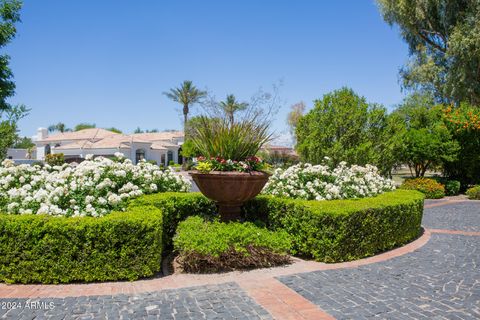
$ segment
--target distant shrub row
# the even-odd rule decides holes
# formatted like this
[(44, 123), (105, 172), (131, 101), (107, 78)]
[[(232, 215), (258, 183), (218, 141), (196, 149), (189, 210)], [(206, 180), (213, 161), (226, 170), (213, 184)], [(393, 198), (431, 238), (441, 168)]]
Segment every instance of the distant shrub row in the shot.
[(446, 196), (454, 196), (459, 194), (461, 186), (460, 182), (456, 180), (449, 180), (445, 178), (438, 177), (428, 178), (420, 177), (422, 178), (414, 178), (408, 179), (404, 181), (400, 188), (408, 190), (415, 190), (419, 191), (423, 193), (427, 199), (438, 199), (442, 198)]

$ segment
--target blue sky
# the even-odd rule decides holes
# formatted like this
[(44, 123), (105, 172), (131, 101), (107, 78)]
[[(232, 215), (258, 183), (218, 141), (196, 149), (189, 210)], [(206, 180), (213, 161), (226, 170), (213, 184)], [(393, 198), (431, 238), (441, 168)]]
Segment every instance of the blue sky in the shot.
[(35, 133), (36, 128), (61, 121), (71, 127), (80, 122), (94, 122), (100, 127), (117, 127), (129, 133), (136, 128), (181, 129), (180, 108), (161, 94), (186, 79), (193, 80), (198, 87), (206, 88), (218, 98), (222, 98), (228, 93), (233, 93), (241, 100), (247, 100), (261, 87), (267, 90), (281, 79), (280, 97), (284, 103), (272, 127), (280, 134), (286, 129), (285, 119), (291, 104), (303, 100), (310, 109), (315, 99), (332, 90), (348, 85), (371, 102), (381, 103), (390, 108), (401, 101), (403, 96), (398, 79), (398, 69), (406, 61), (408, 52), (397, 31), (384, 23), (373, 0), (315, 1), (302, 0), (168, 1), (79, 0), (75, 1), (54, 0), (25, 0), (17, 36), (7, 48), (17, 87), (16, 96), (10, 101), (25, 104), (32, 109), (31, 114), (20, 122), (21, 133), (28, 136)]

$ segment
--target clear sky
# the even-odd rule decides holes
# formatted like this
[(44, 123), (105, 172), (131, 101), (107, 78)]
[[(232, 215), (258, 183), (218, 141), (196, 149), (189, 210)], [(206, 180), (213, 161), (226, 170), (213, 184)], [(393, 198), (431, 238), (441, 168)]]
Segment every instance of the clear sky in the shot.
[(80, 122), (94, 122), (99, 127), (116, 127), (129, 133), (136, 128), (181, 129), (180, 108), (161, 94), (189, 78), (200, 88), (206, 88), (218, 98), (222, 98), (228, 93), (233, 93), (241, 100), (247, 100), (261, 87), (268, 91), (273, 83), (283, 82), (279, 92), (284, 104), (273, 125), (278, 134), (286, 130), (286, 115), (291, 104), (303, 100), (310, 109), (315, 99), (332, 90), (348, 85), (371, 102), (381, 103), (389, 108), (400, 102), (403, 96), (399, 83), (398, 70), (406, 60), (408, 52), (397, 31), (383, 22), (374, 0), (348, 0), (326, 1), (304, 0), (185, 0), (179, 1), (127, 0), (25, 0), (17, 36), (5, 50), (10, 55), (17, 88), (13, 103), (23, 103), (32, 109), (31, 114), (20, 122), (21, 134), (32, 136), (38, 126), (46, 126), (60, 121), (72, 126)]

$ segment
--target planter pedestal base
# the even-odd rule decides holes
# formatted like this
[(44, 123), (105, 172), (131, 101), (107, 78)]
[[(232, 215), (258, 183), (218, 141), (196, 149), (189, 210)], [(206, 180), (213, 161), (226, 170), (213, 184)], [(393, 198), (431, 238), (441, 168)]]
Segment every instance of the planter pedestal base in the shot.
[(208, 173), (203, 173), (192, 171), (190, 174), (200, 190), (206, 197), (216, 202), (219, 207), (219, 213), (222, 221), (238, 221), (242, 219), (241, 210), (243, 203), (253, 198), (260, 193), (262, 189), (268, 180), (269, 174), (261, 172), (251, 172), (247, 173), (239, 172), (219, 172), (215, 171)]
[(219, 201), (218, 205), (219, 209), (219, 214), (222, 222), (237, 221), (239, 221), (243, 220), (242, 213), (241, 209), (242, 203), (220, 203)]

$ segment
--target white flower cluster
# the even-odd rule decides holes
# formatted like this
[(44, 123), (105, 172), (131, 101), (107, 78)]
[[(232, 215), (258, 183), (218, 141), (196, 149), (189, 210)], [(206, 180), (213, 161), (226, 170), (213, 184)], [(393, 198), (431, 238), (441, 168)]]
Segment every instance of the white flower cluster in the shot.
[(378, 173), (378, 169), (374, 166), (368, 165), (364, 167), (355, 165), (349, 167), (345, 162), (341, 162), (335, 169), (325, 165), (300, 164), (292, 166), (285, 170), (281, 169), (276, 169), (263, 190), (262, 193), (282, 197), (287, 197), (311, 200), (320, 200), (343, 199), (358, 198), (374, 196), (384, 192), (394, 190), (395, 186), (393, 180), (384, 178)]
[(112, 159), (101, 157), (94, 158), (89, 155), (86, 160), (77, 165), (50, 166), (46, 164), (42, 167), (38, 165), (33, 166), (25, 164), (16, 165), (10, 160), (4, 160), (0, 166), (0, 212), (12, 214), (44, 214), (70, 216), (89, 216), (98, 217), (106, 214), (113, 210), (122, 210), (125, 206), (126, 200), (143, 194), (172, 191), (187, 192), (191, 186), (190, 182), (170, 169), (163, 171), (157, 166), (143, 161), (136, 165), (119, 154), (116, 158)]

